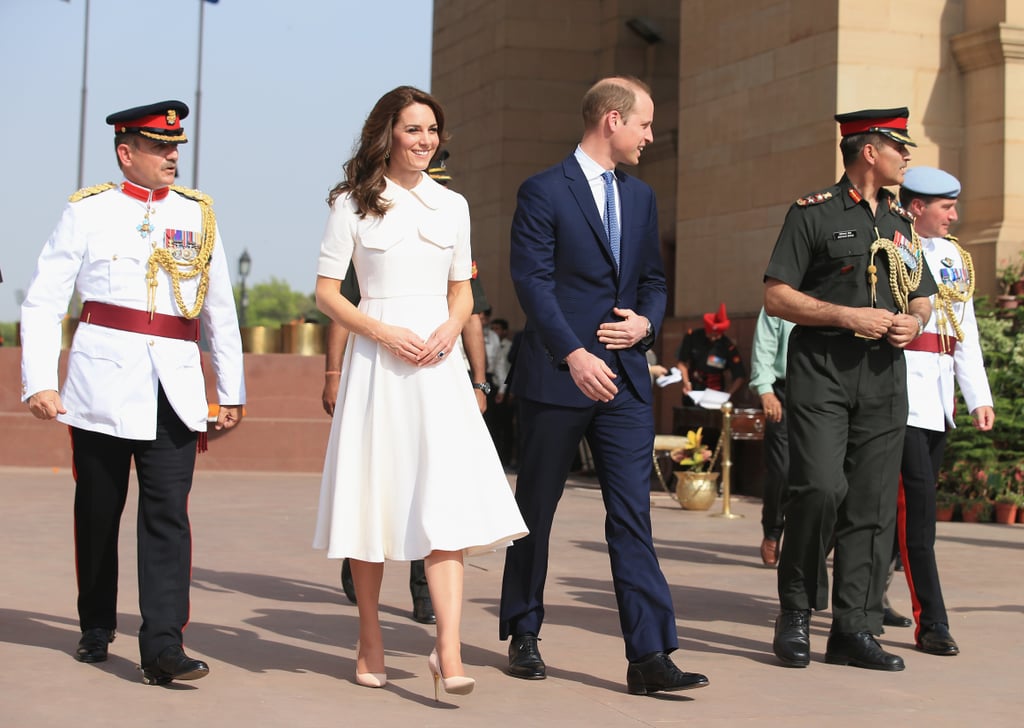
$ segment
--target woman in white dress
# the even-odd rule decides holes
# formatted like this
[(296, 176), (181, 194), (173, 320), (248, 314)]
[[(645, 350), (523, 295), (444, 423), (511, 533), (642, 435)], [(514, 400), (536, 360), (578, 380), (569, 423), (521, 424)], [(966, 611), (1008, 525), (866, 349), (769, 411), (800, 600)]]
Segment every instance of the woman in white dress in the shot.
[[(318, 308), (351, 332), (342, 367), (338, 398), (326, 455), (314, 547), (327, 549), (328, 558), (350, 558), (360, 620), (356, 680), (361, 685), (380, 688), (387, 683), (378, 607), (384, 560), (425, 559), (428, 586), (437, 617), (437, 641), (428, 663), (437, 688), (440, 679), (448, 693), (466, 694), (474, 687), (462, 668), (460, 633), (464, 554), (504, 547), (527, 532), (477, 406), (456, 342), (472, 309), (468, 205), (463, 197), (433, 181), (425, 172), (444, 137), (444, 113), (435, 98), (412, 87), (399, 87), (381, 97), (365, 121), (357, 153), (344, 167), (345, 177), (329, 194), (330, 213), (320, 251), (316, 292)], [(350, 259), (354, 264), (362, 298), (357, 309), (339, 293)]]

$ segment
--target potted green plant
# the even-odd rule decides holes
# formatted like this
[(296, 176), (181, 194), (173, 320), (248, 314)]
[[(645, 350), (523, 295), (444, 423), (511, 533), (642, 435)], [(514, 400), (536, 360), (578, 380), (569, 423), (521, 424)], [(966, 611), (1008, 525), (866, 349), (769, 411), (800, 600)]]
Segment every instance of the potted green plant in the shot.
[(961, 502), (958, 493), (940, 489), (936, 494), (936, 521), (952, 521), (957, 506)]
[(1021, 252), (1016, 259), (1004, 260), (1001, 265), (997, 270), (997, 278), (1002, 292), (1002, 296), (1013, 297), (1015, 298), (1024, 294), (1024, 251)]
[(1001, 524), (1010, 524), (1016, 522), (1018, 507), (1018, 503), (1020, 496), (1014, 493), (1006, 492), (996, 497), (993, 508), (993, 522)]
[(986, 498), (976, 496), (965, 500), (961, 506), (962, 520), (966, 523), (985, 523), (991, 521), (992, 506), (992, 502)]

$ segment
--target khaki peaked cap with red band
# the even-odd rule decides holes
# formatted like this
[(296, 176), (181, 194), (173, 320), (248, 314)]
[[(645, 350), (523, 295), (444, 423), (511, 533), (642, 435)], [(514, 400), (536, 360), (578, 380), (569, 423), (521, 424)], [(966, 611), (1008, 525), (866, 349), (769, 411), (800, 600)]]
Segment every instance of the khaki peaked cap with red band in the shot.
[(136, 107), (111, 114), (106, 117), (106, 123), (114, 126), (115, 133), (133, 132), (154, 140), (166, 143), (187, 143), (187, 138), (180, 122), (189, 115), (189, 108), (185, 103), (175, 100), (169, 100), (143, 106)]
[(909, 115), (908, 107), (890, 109), (870, 109), (835, 115), (835, 119), (840, 125), (841, 137), (846, 137), (864, 133), (880, 133), (899, 143), (909, 146), (917, 146), (907, 132), (907, 123)]

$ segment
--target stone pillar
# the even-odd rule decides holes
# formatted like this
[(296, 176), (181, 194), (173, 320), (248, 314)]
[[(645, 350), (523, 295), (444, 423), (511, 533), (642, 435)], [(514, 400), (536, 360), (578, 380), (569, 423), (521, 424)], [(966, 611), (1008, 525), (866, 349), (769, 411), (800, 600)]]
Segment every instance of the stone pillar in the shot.
[(965, 31), (951, 38), (951, 48), (964, 80), (964, 140), (962, 205), (970, 213), (958, 234), (974, 257), (978, 280), (978, 293), (999, 294), (996, 278), (996, 269), (1017, 259), (1024, 248), (1024, 129), (1024, 98), (1019, 92), (1024, 79), (1024, 4), (984, 0), (968, 3), (965, 12)]

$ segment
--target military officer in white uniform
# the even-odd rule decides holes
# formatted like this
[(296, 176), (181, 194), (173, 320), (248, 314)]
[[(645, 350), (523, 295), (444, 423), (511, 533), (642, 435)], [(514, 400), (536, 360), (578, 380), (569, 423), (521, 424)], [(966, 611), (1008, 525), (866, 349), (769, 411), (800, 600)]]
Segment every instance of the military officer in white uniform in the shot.
[[(197, 451), (205, 448), (208, 408), (198, 345), (201, 323), (209, 339), (220, 407), (215, 428), (224, 430), (240, 422), (245, 395), (240, 337), (228, 267), (209, 197), (174, 185), (179, 145), (188, 141), (181, 125), (189, 110), (181, 101), (167, 101), (112, 114), (105, 120), (114, 126), (116, 155), (125, 180), (84, 189), (72, 195), (42, 252), (22, 307), (23, 397), (34, 416), (66, 423), (71, 431), (76, 488), (74, 509), (79, 618), (82, 635), (75, 658), (83, 662), (105, 661), (116, 627), (118, 525), (125, 502), (133, 458), (139, 482), (138, 575), (142, 622), (139, 637), (143, 678), (149, 684), (204, 677), (210, 668), (183, 652), (182, 631), (189, 618), (191, 538), (187, 507)], [(62, 320), (75, 291), (84, 304), (69, 356), (66, 381), (57, 393)]]
[(925, 653), (952, 656), (960, 651), (950, 632), (937, 570), (934, 548), (936, 529), (936, 483), (945, 445), (947, 427), (953, 427), (954, 377), (977, 429), (991, 431), (994, 421), (993, 401), (985, 372), (972, 299), (975, 281), (972, 258), (949, 233), (949, 226), (957, 220), (956, 204), (962, 185), (953, 175), (932, 167), (916, 167), (906, 171), (900, 194), (901, 204), (913, 214), (927, 264), (939, 289), (932, 297), (932, 313), (923, 334), (906, 346), (909, 412), (902, 463), (897, 531), (916, 622), (915, 646)]

